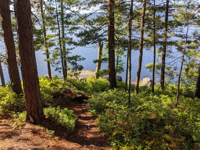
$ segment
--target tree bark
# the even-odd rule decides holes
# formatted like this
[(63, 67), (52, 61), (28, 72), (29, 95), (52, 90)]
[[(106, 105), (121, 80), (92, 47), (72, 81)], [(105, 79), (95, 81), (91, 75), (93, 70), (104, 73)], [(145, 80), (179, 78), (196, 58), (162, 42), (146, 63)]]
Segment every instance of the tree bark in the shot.
[(161, 74), (161, 87), (163, 91), (164, 89), (165, 75), (165, 60), (166, 54), (167, 40), (168, 23), (168, 14), (169, 4), (169, 0), (166, 0), (166, 7), (165, 22), (164, 37), (164, 41), (163, 41), (164, 43), (162, 55), (162, 59)]
[[(103, 43), (102, 44), (100, 40), (98, 43), (98, 54), (97, 59), (100, 60), (102, 59), (102, 55)], [(97, 62), (96, 69), (96, 73), (102, 68), (101, 67), (101, 62)], [(96, 78), (97, 78), (97, 74), (96, 74)]]
[(176, 99), (176, 107), (178, 105), (179, 93), (180, 86), (180, 82), (182, 71), (184, 59), (184, 56), (186, 51), (187, 45), (188, 33), (189, 27), (189, 23), (187, 19), (187, 27), (186, 36), (185, 45), (182, 58), (181, 66), (178, 80), (178, 87)]
[(140, 45), (139, 56), (139, 60), (137, 74), (135, 88), (135, 93), (138, 94), (139, 88), (139, 84), (141, 69), (142, 63), (143, 47), (143, 42), (144, 28), (145, 16), (146, 4), (146, 0), (143, 0), (143, 5), (142, 14), (141, 25), (140, 40)]
[(3, 71), (1, 64), (1, 59), (0, 62), (0, 75), (3, 88), (4, 86), (5, 88), (5, 83)]
[(133, 0), (131, 0), (130, 8), (129, 21), (129, 39), (128, 43), (129, 41), (128, 46), (128, 73), (129, 71), (128, 76), (128, 97), (129, 107), (130, 105), (130, 98), (131, 84), (131, 37), (132, 31), (131, 33), (132, 29), (132, 22), (133, 8)]
[(65, 40), (64, 25), (64, 11), (63, 6), (64, 8), (63, 4), (63, 0), (61, 0), (61, 16), (62, 30), (62, 42), (64, 59), (63, 62), (64, 60), (63, 64), (64, 62), (63, 66), (64, 64), (63, 75), (64, 81), (67, 77), (67, 68), (66, 53)]
[(153, 24), (154, 32), (153, 36), (154, 40), (153, 38), (154, 53), (153, 68), (153, 80), (152, 87), (152, 91), (154, 94), (154, 90), (155, 78), (155, 69), (156, 55), (156, 35), (155, 22), (156, 8), (155, 4), (155, 0), (154, 1), (154, 9)]
[(58, 26), (58, 30), (59, 42), (60, 49), (61, 61), (62, 69), (64, 75), (64, 63), (63, 52), (62, 47), (61, 36), (60, 25), (58, 17), (57, 4), (56, 5), (56, 14)]
[(21, 62), (22, 74), (24, 90), (25, 97), (26, 103), (26, 110), (27, 112), (26, 121), (34, 124), (38, 124), (39, 123), (43, 120), (44, 116), (43, 109), (41, 103), (41, 99), (39, 83), (37, 69), (35, 54), (33, 40), (33, 36), (31, 14), (30, 0), (15, 0), (15, 5), (16, 9), (15, 14), (16, 12), (16, 20), (18, 35), (18, 42), (20, 58)]
[(127, 52), (127, 61), (126, 68), (126, 72), (125, 85), (125, 92), (127, 90), (127, 86), (128, 78), (128, 50)]
[(109, 53), (109, 87), (110, 89), (114, 89), (116, 86), (116, 81), (115, 64), (115, 46), (114, 35), (115, 31), (114, 26), (114, 0), (108, 0), (108, 37)]
[[(43, 0), (40, 0), (41, 13), (42, 19), (43, 32), (44, 40), (46, 54), (46, 58), (49, 59), (49, 50), (47, 46), (46, 45), (46, 29), (44, 19), (43, 4)], [(49, 80), (51, 80), (52, 76), (51, 78), (51, 70), (50, 61), (47, 61), (47, 65), (48, 71)]]
[(196, 84), (196, 88), (194, 93), (194, 97), (200, 98), (200, 65), (199, 63), (198, 76)]
[(2, 28), (3, 32), (4, 40), (6, 51), (7, 66), (8, 66), (9, 75), (12, 86), (12, 90), (17, 94), (21, 94), (22, 92), (22, 90), (20, 78), (17, 64), (16, 59), (15, 45), (14, 42), (12, 28), (11, 21), (10, 10), (9, 6), (10, 2), (9, 0), (0, 0), (0, 15), (2, 24)]

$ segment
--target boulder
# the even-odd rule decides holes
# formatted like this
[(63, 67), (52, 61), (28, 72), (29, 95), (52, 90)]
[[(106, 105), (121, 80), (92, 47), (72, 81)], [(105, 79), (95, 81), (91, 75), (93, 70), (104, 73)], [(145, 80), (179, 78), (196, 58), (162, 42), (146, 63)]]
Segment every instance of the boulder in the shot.
[[(79, 74), (78, 76), (77, 74), (77, 79), (80, 81), (85, 82), (88, 77), (90, 76), (94, 76), (95, 78), (96, 74), (94, 70), (83, 70), (81, 71), (80, 71), (75, 72)], [(117, 74), (116, 76), (116, 80), (121, 81), (122, 81), (122, 77), (121, 76)], [(109, 79), (109, 75), (106, 74), (106, 75), (99, 76), (101, 77), (108, 80)], [(76, 77), (72, 75), (71, 78), (76, 78)]]
[[(144, 78), (139, 81), (139, 86), (152, 86), (152, 80), (148, 77)], [(130, 83), (135, 84), (136, 84), (136, 81)]]
[[(51, 75), (52, 78), (56, 78), (58, 76), (55, 74), (51, 74)], [(49, 75), (47, 74), (44, 75), (40, 77), (45, 77), (49, 78)]]
[[(122, 77), (120, 75), (116, 74), (116, 80), (121, 81), (122, 81)], [(102, 75), (101, 77), (105, 79), (109, 80), (109, 75)]]

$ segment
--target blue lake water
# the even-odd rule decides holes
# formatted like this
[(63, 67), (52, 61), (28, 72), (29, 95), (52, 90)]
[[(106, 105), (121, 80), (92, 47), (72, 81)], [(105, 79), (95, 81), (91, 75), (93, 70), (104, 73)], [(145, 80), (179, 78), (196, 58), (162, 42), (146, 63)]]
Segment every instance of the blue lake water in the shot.
[[(97, 51), (98, 47), (97, 45), (93, 45), (91, 46), (81, 47), (77, 47), (73, 50), (70, 52), (73, 52), (69, 55), (80, 55), (86, 59), (83, 61), (77, 63), (83, 65), (83, 70), (95, 70), (96, 68), (96, 64), (94, 63), (93, 62), (94, 59), (97, 59)], [(45, 57), (47, 56), (43, 55), (44, 51), (37, 51), (35, 52), (36, 56), (37, 66), (38, 72), (38, 76), (41, 76), (48, 73), (47, 70), (47, 66), (46, 61), (43, 60), (47, 58)], [(142, 65), (141, 78), (148, 77), (152, 78), (152, 73), (150, 72), (145, 68), (146, 64), (154, 62), (153, 61), (153, 53), (152, 53), (148, 51), (144, 51), (143, 56), (143, 61)], [(131, 81), (135, 81), (137, 72), (138, 62), (139, 52), (133, 50), (132, 53), (132, 76)], [(5, 80), (6, 81), (8, 82), (9, 81), (9, 77), (8, 72), (6, 65), (3, 65), (3, 69)], [(0, 53), (4, 53), (5, 54), (4, 44), (1, 40), (0, 42)], [(55, 71), (55, 68), (52, 68), (52, 73), (57, 75), (61, 78), (62, 74), (57, 71)], [(103, 69), (107, 68), (108, 64), (107, 63), (103, 63), (102, 65), (102, 69)], [(119, 75), (121, 75), (123, 80), (125, 81), (125, 70), (124, 72)], [(122, 58), (125, 63), (123, 67), (124, 67), (124, 71), (126, 67), (126, 58)], [(158, 78), (159, 78), (159, 76), (155, 77)]]

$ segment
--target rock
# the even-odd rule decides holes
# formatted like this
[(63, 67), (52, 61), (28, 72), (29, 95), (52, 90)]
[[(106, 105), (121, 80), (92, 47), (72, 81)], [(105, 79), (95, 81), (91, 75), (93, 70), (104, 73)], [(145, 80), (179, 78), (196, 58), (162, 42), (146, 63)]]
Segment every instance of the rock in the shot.
[[(116, 74), (116, 80), (121, 81), (122, 81), (122, 77), (120, 75)], [(109, 80), (109, 75), (102, 75), (101, 77), (105, 79)]]
[[(55, 74), (51, 74), (52, 79), (53, 78), (56, 78), (58, 76)], [(44, 75), (40, 77), (44, 77), (49, 78), (49, 75), (47, 74)]]
[[(152, 80), (148, 77), (144, 78), (139, 81), (139, 86), (152, 86)], [(130, 83), (132, 84), (136, 84), (136, 81), (132, 82)]]
[[(88, 77), (90, 76), (94, 76), (95, 78), (96, 74), (94, 70), (81, 70), (83, 71), (79, 71), (75, 72), (80, 75), (77, 75), (77, 77), (72, 75), (71, 78), (76, 78), (80, 81), (85, 82)], [(116, 76), (116, 80), (121, 81), (122, 81), (122, 77), (121, 76), (117, 74)], [(109, 75), (101, 75), (103, 76), (99, 76), (101, 77), (108, 80), (109, 79)]]

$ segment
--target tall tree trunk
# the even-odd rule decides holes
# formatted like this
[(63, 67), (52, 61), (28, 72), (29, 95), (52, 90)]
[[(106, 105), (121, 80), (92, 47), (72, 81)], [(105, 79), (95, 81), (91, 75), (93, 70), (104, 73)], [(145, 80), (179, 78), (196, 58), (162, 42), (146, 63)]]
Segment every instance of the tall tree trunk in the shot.
[(39, 83), (37, 69), (35, 54), (33, 40), (33, 36), (31, 14), (30, 0), (15, 0), (15, 5), (16, 9), (15, 14), (16, 12), (16, 20), (18, 35), (18, 40), (19, 52), (21, 63), (22, 74), (24, 90), (25, 97), (26, 103), (26, 110), (27, 112), (26, 121), (32, 123), (37, 124), (41, 122), (43, 120), (44, 116), (43, 109), (41, 103), (41, 99)]
[(67, 77), (67, 66), (66, 53), (65, 40), (64, 25), (64, 11), (63, 6), (64, 8), (63, 4), (63, 0), (61, 0), (61, 16), (62, 30), (62, 42), (64, 59), (63, 61), (65, 62), (63, 62), (64, 64), (63, 63), (64, 66), (63, 72), (64, 70), (63, 75), (64, 81)]
[(3, 88), (4, 86), (5, 88), (5, 83), (3, 71), (1, 64), (1, 58), (0, 61), (0, 75)]
[[(46, 30), (44, 18), (43, 5), (43, 0), (40, 0), (41, 13), (42, 19), (43, 32), (44, 40), (46, 54), (46, 58), (49, 59), (49, 52), (48, 48), (46, 44)], [(52, 76), (51, 78), (51, 72), (50, 61), (47, 61), (47, 65), (48, 71), (49, 80), (51, 80)]]
[[(100, 40), (98, 43), (98, 54), (97, 59), (100, 60), (102, 59), (102, 55), (103, 43), (102, 44)], [(97, 62), (96, 69), (96, 73), (101, 69), (101, 62)], [(97, 75), (98, 74), (96, 74), (96, 78), (98, 78)]]
[(153, 36), (154, 40), (153, 38), (154, 51), (154, 55), (153, 66), (153, 80), (152, 87), (152, 91), (154, 94), (154, 90), (155, 78), (155, 69), (156, 55), (156, 35), (155, 22), (156, 8), (155, 4), (155, 0), (154, 1), (154, 9), (153, 24), (154, 32)]
[(108, 0), (108, 38), (109, 54), (109, 87), (110, 89), (114, 89), (116, 86), (116, 81), (115, 64), (115, 46), (114, 35), (115, 31), (114, 26), (114, 0)]
[(130, 98), (131, 84), (131, 37), (132, 31), (131, 33), (132, 29), (132, 22), (133, 8), (133, 0), (131, 0), (130, 8), (129, 21), (129, 36), (128, 51), (128, 73), (129, 71), (128, 78), (128, 97), (129, 107), (130, 105)]
[(127, 52), (127, 61), (126, 68), (126, 72), (125, 85), (125, 92), (127, 90), (127, 86), (128, 78), (128, 50)]
[(0, 0), (0, 17), (1, 17), (3, 33), (5, 46), (6, 50), (6, 56), (9, 73), (10, 79), (12, 86), (12, 90), (17, 94), (23, 93), (22, 92), (22, 90), (20, 78), (17, 64), (16, 59), (15, 45), (14, 42), (12, 29), (11, 22), (10, 10), (9, 6), (10, 2), (9, 0)]
[(60, 50), (61, 58), (61, 62), (63, 74), (64, 74), (64, 65), (63, 52), (62, 47), (61, 36), (60, 25), (58, 16), (57, 3), (56, 6), (56, 15), (58, 27), (58, 31), (59, 41)]
[(140, 40), (140, 45), (139, 56), (139, 60), (137, 74), (135, 88), (135, 93), (138, 94), (139, 88), (139, 84), (141, 69), (142, 63), (143, 47), (143, 40), (144, 30), (145, 14), (146, 4), (146, 0), (143, 0), (143, 5), (142, 14), (141, 25)]
[(179, 93), (180, 86), (180, 82), (182, 71), (184, 59), (184, 56), (186, 51), (187, 45), (188, 33), (189, 27), (189, 23), (187, 19), (187, 27), (186, 36), (185, 45), (182, 58), (181, 66), (178, 80), (178, 87), (176, 99), (176, 107), (178, 105)]
[(169, 0), (166, 0), (166, 7), (165, 22), (164, 37), (164, 39), (163, 43), (164, 43), (162, 55), (162, 59), (161, 74), (161, 87), (163, 91), (164, 89), (165, 74), (165, 60), (166, 54), (167, 40), (168, 23), (168, 14), (169, 4)]
[(194, 93), (194, 97), (200, 98), (200, 65), (199, 63), (198, 76), (196, 84), (196, 88)]

